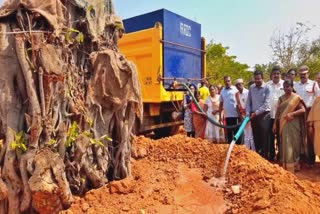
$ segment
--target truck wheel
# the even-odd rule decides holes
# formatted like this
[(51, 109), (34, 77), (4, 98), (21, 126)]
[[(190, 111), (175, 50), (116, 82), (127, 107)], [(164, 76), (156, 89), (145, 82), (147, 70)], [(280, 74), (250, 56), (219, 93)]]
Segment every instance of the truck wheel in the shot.
[(171, 131), (171, 127), (163, 127), (165, 128), (161, 128), (154, 130), (155, 138), (155, 139), (159, 139), (161, 138), (170, 136)]
[(163, 137), (167, 137), (177, 134), (179, 130), (179, 125), (175, 126), (166, 127), (154, 130), (155, 136), (156, 139), (163, 138)]

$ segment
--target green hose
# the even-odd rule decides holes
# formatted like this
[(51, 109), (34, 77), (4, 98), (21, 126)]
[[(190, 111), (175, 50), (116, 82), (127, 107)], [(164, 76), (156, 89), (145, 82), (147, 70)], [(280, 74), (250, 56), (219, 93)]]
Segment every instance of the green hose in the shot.
[[(230, 126), (226, 126), (221, 124), (213, 119), (214, 118), (208, 117), (208, 120), (213, 124), (216, 126), (223, 128), (232, 129), (239, 127), (241, 124), (241, 123), (234, 125)], [(205, 114), (206, 114), (197, 101), (194, 96), (194, 95), (188, 86), (184, 83), (180, 83), (178, 84), (186, 88), (192, 97), (199, 111)], [(240, 136), (242, 133), (242, 132), (238, 135)], [(238, 131), (237, 135), (239, 133)]]

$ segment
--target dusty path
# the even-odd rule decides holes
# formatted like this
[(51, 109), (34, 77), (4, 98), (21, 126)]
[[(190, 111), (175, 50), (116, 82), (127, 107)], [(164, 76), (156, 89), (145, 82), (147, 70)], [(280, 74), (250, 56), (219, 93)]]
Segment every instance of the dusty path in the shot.
[[(111, 185), (95, 190), (90, 191), (84, 198), (78, 199), (66, 213), (171, 213), (250, 213), (254, 212), (261, 213), (320, 213), (320, 183), (300, 180), (277, 165), (271, 164), (255, 153), (247, 150), (242, 146), (236, 146), (233, 152), (227, 176), (228, 182), (225, 188), (221, 192), (207, 183), (213, 177), (219, 177), (227, 145), (215, 145), (199, 139), (188, 138), (181, 134), (176, 136), (155, 141), (148, 138), (140, 137), (136, 138), (134, 144), (135, 152), (132, 161), (132, 178), (111, 183)], [(230, 187), (236, 184), (241, 185), (240, 194), (233, 194)]]

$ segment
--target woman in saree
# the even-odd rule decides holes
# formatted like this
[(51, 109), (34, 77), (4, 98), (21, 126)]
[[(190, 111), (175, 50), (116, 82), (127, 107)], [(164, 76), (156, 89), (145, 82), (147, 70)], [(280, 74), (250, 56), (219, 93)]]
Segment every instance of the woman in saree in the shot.
[[(278, 127), (280, 138), (280, 146), (279, 150), (280, 154), (280, 162), (285, 169), (293, 173), (294, 173), (295, 169), (299, 167), (299, 161), (301, 144), (303, 141), (304, 137), (303, 133), (305, 108), (301, 97), (293, 92), (293, 80), (285, 80), (283, 84), (284, 88), (285, 94), (280, 97), (277, 110), (275, 121), (273, 127), (273, 131), (275, 134)], [(277, 123), (278, 119), (280, 121)], [(276, 125), (279, 124), (279, 127)]]
[[(320, 156), (320, 115), (320, 96), (318, 96), (315, 100), (309, 113), (307, 120), (307, 124), (311, 129), (312, 137), (313, 135), (314, 152), (319, 158)], [(319, 131), (316, 131), (317, 130)]]
[[(192, 98), (191, 94), (190, 95), (187, 91), (184, 97), (183, 105), (184, 109), (184, 128), (187, 133), (187, 136), (190, 137), (195, 137), (195, 133), (192, 118), (192, 113), (191, 106)], [(189, 86), (191, 93), (192, 93), (194, 94), (195, 90), (196, 92), (196, 87), (194, 84), (190, 84)]]
[[(204, 110), (207, 114), (208, 117), (212, 118), (216, 121), (219, 121), (219, 106), (220, 102), (219, 99), (220, 95), (218, 93), (218, 89), (216, 86), (210, 85), (209, 88), (210, 96), (208, 96), (205, 102), (204, 109)], [(214, 143), (220, 143), (225, 141), (224, 132), (223, 128), (218, 127), (213, 124), (208, 120), (207, 119), (205, 133), (205, 138)]]
[[(194, 101), (195, 100), (192, 100), (191, 105), (192, 115), (193, 123), (195, 131), (195, 137), (204, 139), (206, 123), (206, 114), (199, 111)], [(197, 101), (202, 109), (204, 108), (204, 102), (201, 98), (200, 100), (200, 95), (199, 91), (196, 91), (195, 94), (196, 101)]]

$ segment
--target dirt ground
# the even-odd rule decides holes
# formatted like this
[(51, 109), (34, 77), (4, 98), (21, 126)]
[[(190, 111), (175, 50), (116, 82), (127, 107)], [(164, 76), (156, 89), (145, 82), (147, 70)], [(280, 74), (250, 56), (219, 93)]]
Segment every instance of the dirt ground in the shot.
[[(227, 145), (216, 145), (200, 139), (189, 138), (180, 134), (175, 136), (158, 140), (142, 137), (135, 138), (134, 145), (135, 150), (132, 161), (132, 177), (121, 181), (114, 182), (99, 189), (90, 191), (82, 198), (78, 198), (69, 210), (62, 212), (71, 214), (88, 213), (208, 213), (320, 213), (320, 167), (313, 169), (304, 169), (295, 176), (281, 168), (276, 164), (272, 164), (262, 158), (254, 152), (248, 150), (243, 146), (236, 146), (233, 150), (226, 178), (228, 183), (222, 188), (215, 187), (213, 181), (221, 176), (221, 171), (224, 161)], [(240, 185), (240, 194), (235, 194), (231, 189), (232, 185)]]

